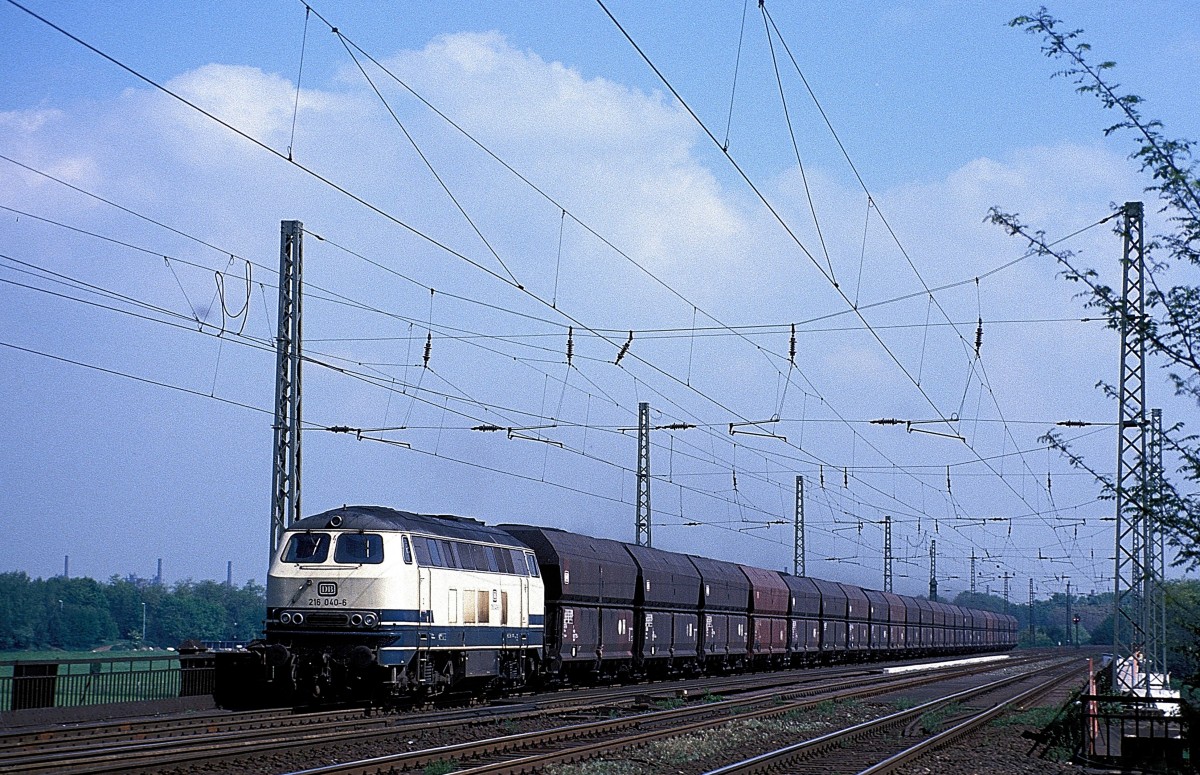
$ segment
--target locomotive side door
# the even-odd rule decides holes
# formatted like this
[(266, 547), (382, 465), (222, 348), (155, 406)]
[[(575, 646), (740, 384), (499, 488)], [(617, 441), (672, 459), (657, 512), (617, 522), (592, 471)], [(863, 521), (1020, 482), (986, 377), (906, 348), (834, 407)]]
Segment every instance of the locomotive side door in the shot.
[(518, 608), (519, 644), (522, 649), (527, 648), (529, 638), (528, 633), (530, 610), (530, 579), (528, 575), (523, 574), (519, 577)]
[(530, 581), (528, 576), (520, 576), (519, 611), (519, 625), (523, 630), (529, 626), (530, 586)]
[(432, 679), (432, 672), (433, 666), (430, 660), (431, 637), (430, 633), (432, 616), (432, 587), (431, 572), (429, 568), (418, 566), (418, 599), (417, 652), (418, 662), (421, 666), (420, 677), (421, 681), (428, 681)]
[(422, 631), (428, 630), (429, 621), (432, 615), (432, 593), (431, 572), (429, 568), (421, 567), (418, 570), (418, 619)]

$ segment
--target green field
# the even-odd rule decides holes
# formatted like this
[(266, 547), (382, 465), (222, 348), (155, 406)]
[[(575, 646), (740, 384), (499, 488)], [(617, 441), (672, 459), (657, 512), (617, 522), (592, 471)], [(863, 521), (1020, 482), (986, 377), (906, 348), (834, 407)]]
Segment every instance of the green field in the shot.
[(0, 650), (0, 663), (14, 661), (45, 661), (88, 660), (92, 659), (165, 656), (175, 653), (161, 649), (144, 650), (140, 651), (124, 650), (94, 651), (90, 650), (78, 651), (52, 650), (29, 650), (7, 651)]

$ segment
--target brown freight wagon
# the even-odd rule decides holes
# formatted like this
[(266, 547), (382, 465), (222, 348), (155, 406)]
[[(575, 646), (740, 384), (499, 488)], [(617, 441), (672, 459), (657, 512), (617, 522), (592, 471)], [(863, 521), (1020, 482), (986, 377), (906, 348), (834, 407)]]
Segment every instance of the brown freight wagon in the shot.
[(699, 608), (701, 593), (701, 576), (687, 556), (641, 546), (625, 544), (624, 548), (633, 559), (638, 569), (636, 593), (633, 599), (635, 620), (634, 663), (636, 668), (651, 675), (663, 675), (693, 670), (698, 666), (700, 654), (701, 624)]
[(701, 649), (705, 664), (712, 670), (739, 667), (744, 664), (747, 651), (748, 629), (749, 623), (748, 606), (750, 583), (736, 564), (688, 555), (689, 559), (699, 573), (702, 581), (701, 587), (700, 608), (702, 630)]
[(630, 673), (633, 667), (635, 631), (633, 605), (639, 568), (620, 542), (579, 535), (551, 528), (511, 525), (502, 528), (535, 551), (545, 586), (545, 658), (549, 673), (568, 679), (589, 680), (598, 676), (618, 676)]
[(889, 616), (891, 624), (889, 654), (902, 654), (907, 648), (908, 629), (907, 624), (907, 607), (901, 595), (889, 592), (881, 592), (889, 607)]
[(821, 617), (821, 652), (823, 661), (840, 661), (846, 659), (847, 649), (847, 616), (848, 602), (844, 590), (835, 582), (812, 579), (821, 595), (822, 612)]
[(748, 655), (751, 663), (759, 667), (782, 664), (787, 651), (788, 626), (787, 619), (790, 593), (787, 585), (777, 572), (741, 565), (739, 567), (750, 583), (749, 606), (751, 636), (748, 643)]
[(869, 614), (869, 603), (864, 590), (854, 585), (843, 583), (839, 585), (847, 598), (847, 650), (852, 656), (859, 652), (865, 652), (870, 649)]

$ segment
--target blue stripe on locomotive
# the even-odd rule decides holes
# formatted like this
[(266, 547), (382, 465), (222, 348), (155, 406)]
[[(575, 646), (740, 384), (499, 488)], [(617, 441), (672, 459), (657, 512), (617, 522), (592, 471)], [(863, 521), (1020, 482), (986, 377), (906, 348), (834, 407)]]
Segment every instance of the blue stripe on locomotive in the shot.
[(544, 641), (543, 630), (540, 626), (527, 628), (489, 627), (460, 627), (440, 626), (427, 628), (415, 627), (410, 624), (383, 628), (385, 634), (394, 636), (379, 652), (379, 663), (386, 665), (403, 665), (408, 663), (419, 648), (426, 648), (433, 651), (444, 650), (494, 650), (532, 647), (541, 648)]
[[(432, 611), (428, 610), (419, 612), (414, 609), (384, 609), (379, 612), (381, 625), (386, 625), (390, 623), (404, 623), (427, 622), (432, 621)], [(531, 627), (540, 627), (544, 625), (544, 614), (530, 614), (528, 618)], [(494, 629), (509, 629), (507, 628), (469, 627), (468, 629), (479, 629), (483, 630)]]

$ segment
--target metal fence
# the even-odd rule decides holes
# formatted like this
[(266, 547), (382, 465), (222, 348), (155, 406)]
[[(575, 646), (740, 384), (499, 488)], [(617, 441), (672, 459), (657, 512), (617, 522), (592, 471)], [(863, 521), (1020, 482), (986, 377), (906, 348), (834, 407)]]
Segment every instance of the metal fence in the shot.
[(1132, 697), (1084, 694), (1080, 698), (1082, 705), (1081, 751), (1086, 762), (1140, 770), (1176, 772), (1190, 759), (1188, 726), (1181, 713), (1183, 706), (1182, 700), (1171, 698), (1148, 699)]
[(213, 657), (209, 654), (112, 657), (50, 661), (0, 661), (0, 711), (61, 707), (155, 700), (211, 694), (214, 686)]

